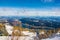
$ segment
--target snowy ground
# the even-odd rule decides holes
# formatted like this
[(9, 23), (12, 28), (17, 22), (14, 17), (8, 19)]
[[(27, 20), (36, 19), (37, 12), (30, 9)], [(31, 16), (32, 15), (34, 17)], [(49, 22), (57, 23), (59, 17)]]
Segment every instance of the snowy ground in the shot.
[(52, 38), (42, 39), (43, 40), (60, 40), (60, 37), (56, 37)]
[[(35, 40), (33, 38), (26, 36), (21, 36), (21, 38), (20, 36), (18, 40)], [(0, 40), (11, 40), (11, 37), (5, 36), (0, 36)], [(16, 40), (16, 37), (13, 39)]]
[[(20, 39), (18, 40), (35, 40), (33, 38), (26, 36), (22, 36), (18, 38)], [(0, 36), (0, 40), (11, 40), (11, 37), (5, 36)], [(42, 39), (43, 40), (60, 40), (60, 37), (56, 37), (52, 38)], [(16, 37), (13, 39), (16, 40)]]

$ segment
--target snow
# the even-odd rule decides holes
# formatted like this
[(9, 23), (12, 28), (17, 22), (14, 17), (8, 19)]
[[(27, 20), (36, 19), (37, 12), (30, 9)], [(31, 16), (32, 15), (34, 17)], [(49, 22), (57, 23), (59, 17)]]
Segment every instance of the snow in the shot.
[(36, 36), (36, 33), (31, 32), (27, 31), (23, 31), (21, 32), (25, 35), (27, 35), (31, 37)]
[(43, 30), (42, 32), (38, 33), (40, 34), (44, 34)]
[(60, 37), (56, 37), (52, 38), (42, 39), (43, 40), (60, 40)]
[[(35, 40), (33, 38), (26, 36), (22, 36), (17, 39), (19, 40)], [(0, 36), (0, 40), (11, 40), (11, 37), (7, 36)], [(15, 35), (14, 40), (16, 40), (17, 37)]]
[[(22, 36), (17, 39), (19, 40), (34, 40), (32, 37), (28, 36)], [(0, 40), (11, 40), (11, 37), (9, 36), (0, 36)], [(52, 38), (42, 39), (43, 40), (60, 40), (60, 37), (56, 37)], [(15, 35), (14, 40), (16, 40), (17, 37)]]
[(9, 23), (6, 23), (5, 25), (6, 29), (9, 34), (12, 34), (13, 30), (13, 26), (9, 25)]

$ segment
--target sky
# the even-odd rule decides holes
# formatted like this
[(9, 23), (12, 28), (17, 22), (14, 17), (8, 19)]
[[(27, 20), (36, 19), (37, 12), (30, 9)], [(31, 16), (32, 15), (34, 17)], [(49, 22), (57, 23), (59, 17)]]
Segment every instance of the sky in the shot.
[(60, 0), (0, 0), (0, 16), (28, 16), (26, 15), (31, 16), (49, 16), (47, 15), (52, 16), (60, 16)]
[(60, 7), (60, 0), (0, 0), (0, 6), (13, 7), (26, 7), (31, 8), (35, 8), (48, 7)]

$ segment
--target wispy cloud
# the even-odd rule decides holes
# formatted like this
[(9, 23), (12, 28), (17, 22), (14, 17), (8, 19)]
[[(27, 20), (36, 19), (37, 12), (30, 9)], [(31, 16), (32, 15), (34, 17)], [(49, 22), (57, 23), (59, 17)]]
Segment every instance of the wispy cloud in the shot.
[(40, 0), (43, 2), (54, 2), (54, 0)]

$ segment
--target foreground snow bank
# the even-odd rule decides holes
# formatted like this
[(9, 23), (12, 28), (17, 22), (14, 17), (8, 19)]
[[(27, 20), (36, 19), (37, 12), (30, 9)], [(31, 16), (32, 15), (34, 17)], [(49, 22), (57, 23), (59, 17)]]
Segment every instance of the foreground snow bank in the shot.
[[(23, 36), (21, 36), (21, 38), (20, 36), (18, 40), (34, 40), (33, 37)], [(11, 40), (11, 37), (5, 36), (0, 36), (0, 40)], [(43, 40), (60, 40), (60, 37), (56, 37), (52, 38), (42, 39)], [(16, 40), (16, 37), (13, 39)]]
[(43, 40), (60, 40), (60, 37), (56, 37), (52, 38), (42, 39)]
[[(18, 40), (35, 40), (31, 37), (25, 36), (21, 36), (21, 38), (20, 36)], [(11, 40), (12, 37), (4, 36), (0, 36), (0, 40)], [(16, 40), (17, 37), (15, 35), (14, 40)]]
[(0, 36), (0, 40), (8, 40), (8, 37), (6, 36)]

